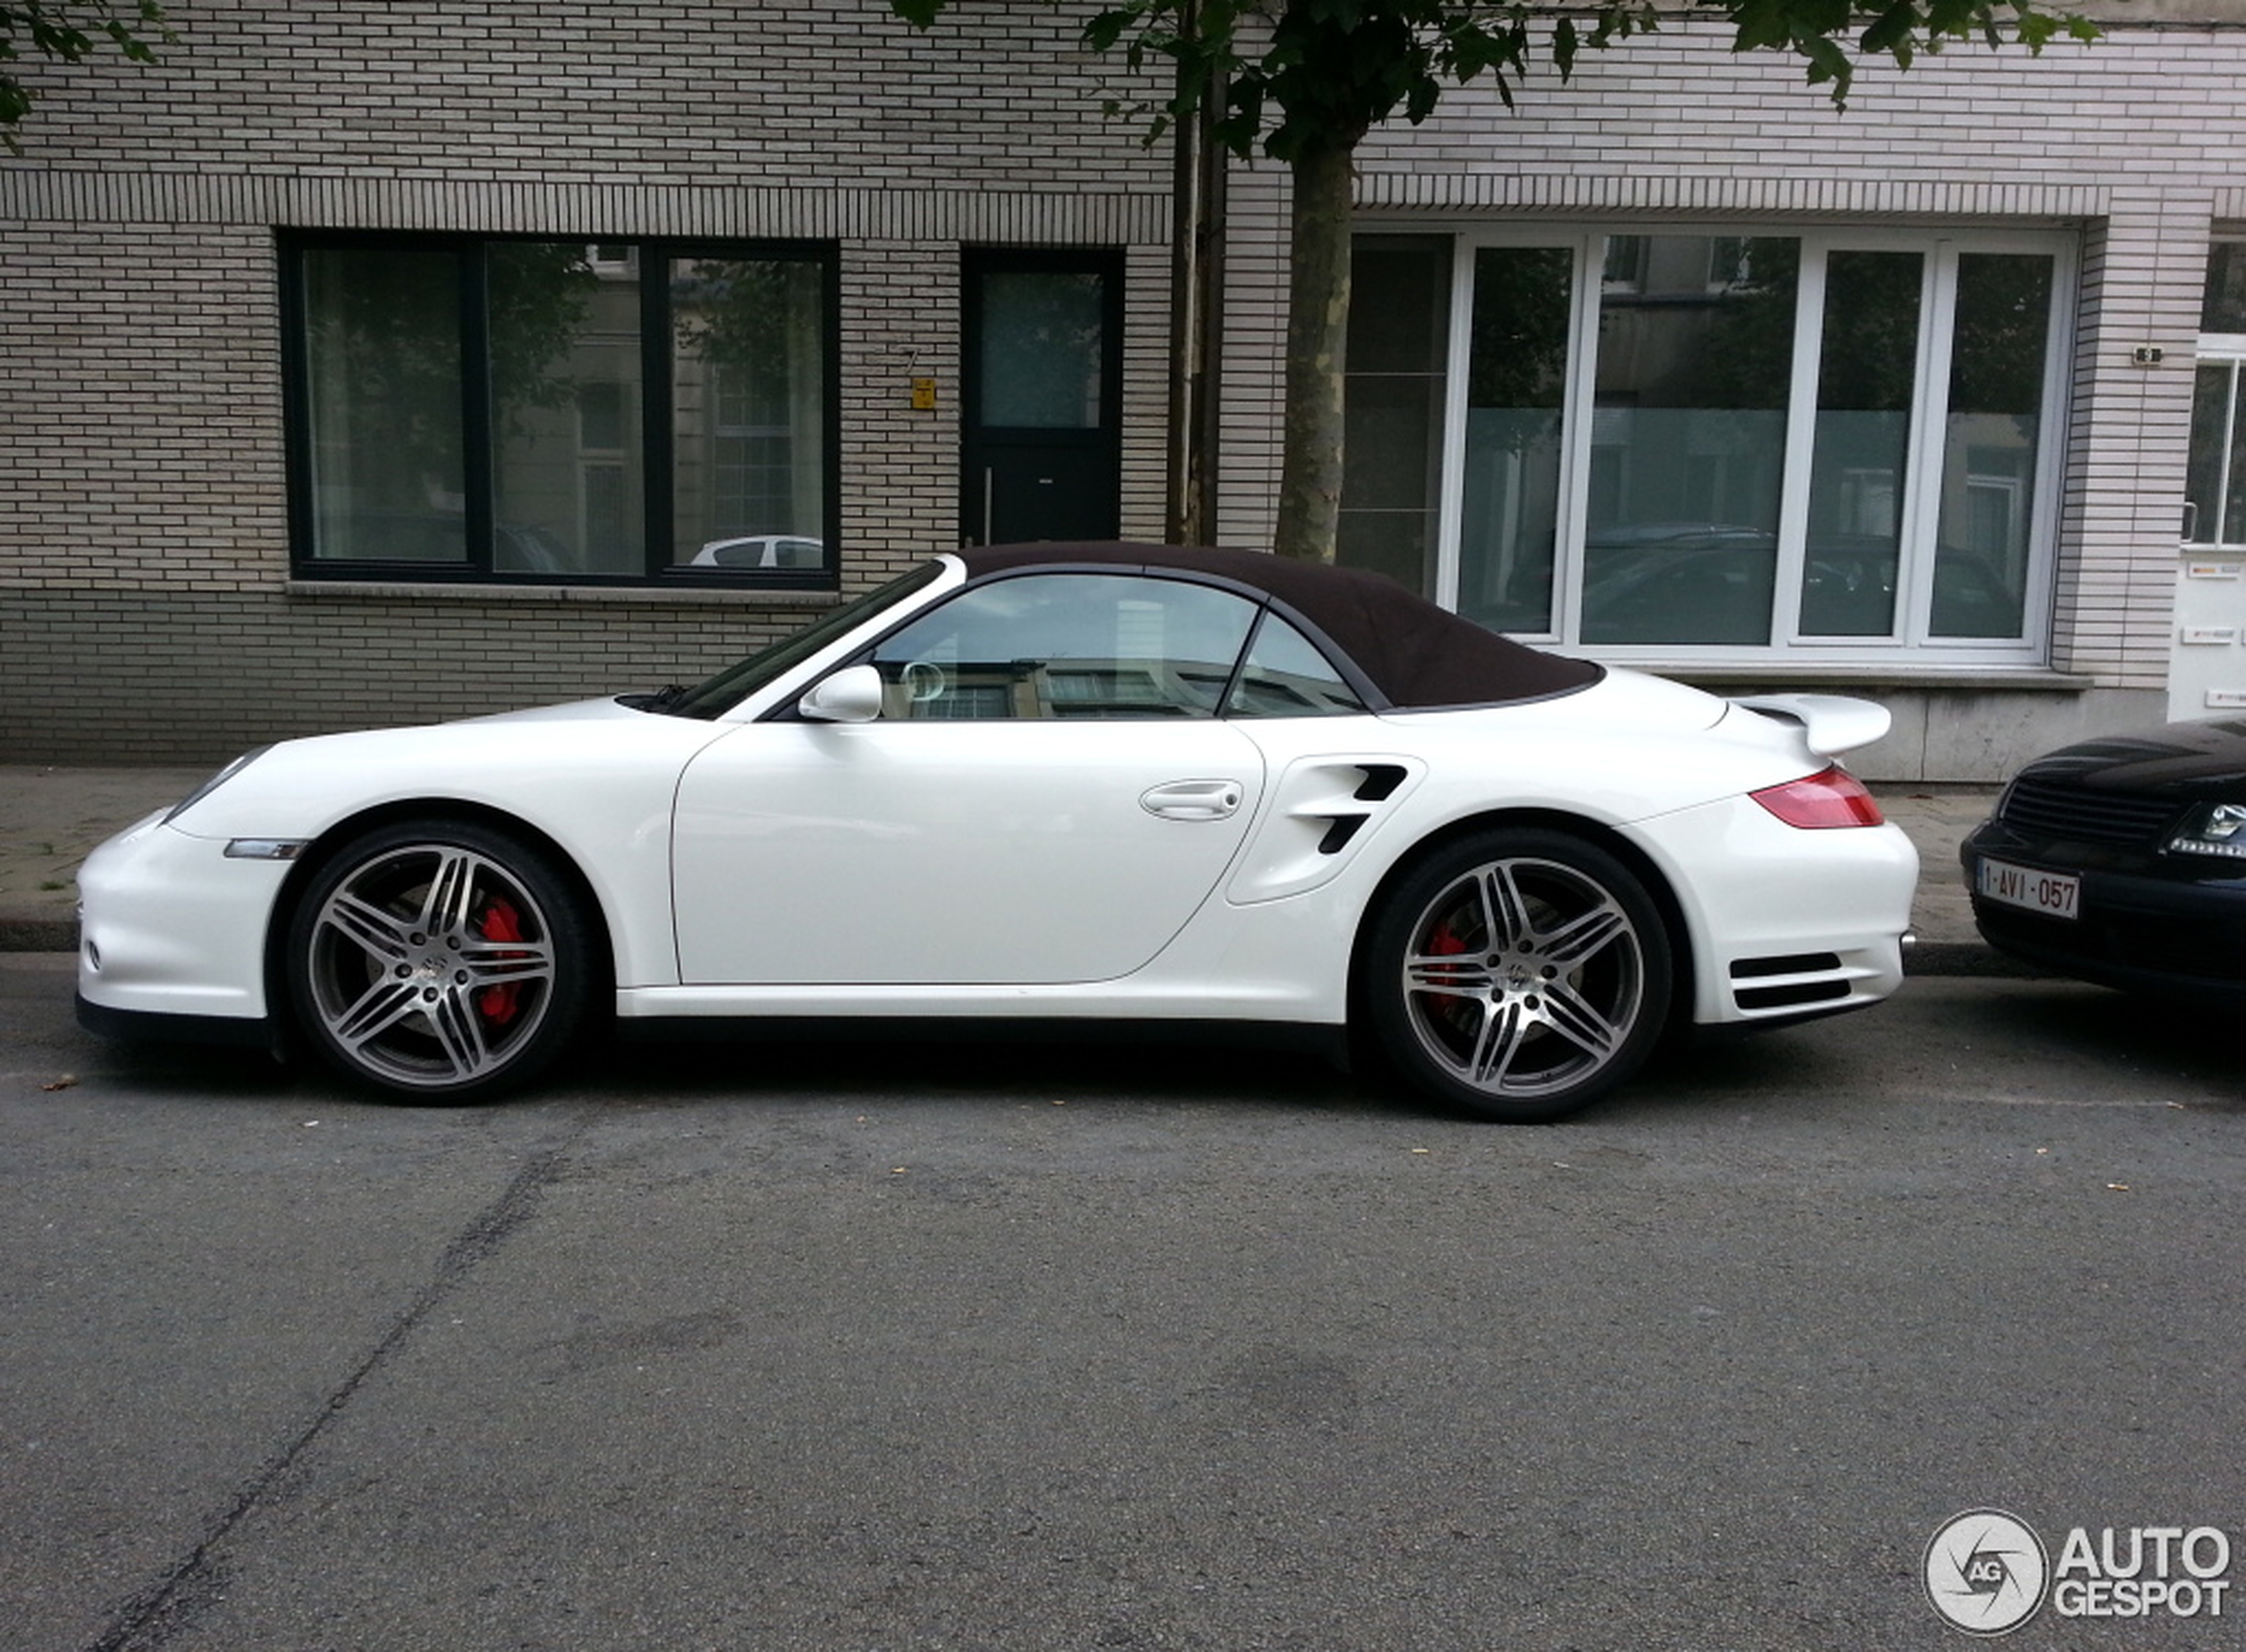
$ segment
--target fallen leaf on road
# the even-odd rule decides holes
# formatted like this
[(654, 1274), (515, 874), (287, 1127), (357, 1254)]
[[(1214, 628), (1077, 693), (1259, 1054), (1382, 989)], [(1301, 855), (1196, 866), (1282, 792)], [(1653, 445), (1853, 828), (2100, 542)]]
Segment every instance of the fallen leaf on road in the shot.
[(42, 1086), (42, 1091), (54, 1092), (73, 1087), (79, 1082), (74, 1075), (65, 1075), (54, 1081)]

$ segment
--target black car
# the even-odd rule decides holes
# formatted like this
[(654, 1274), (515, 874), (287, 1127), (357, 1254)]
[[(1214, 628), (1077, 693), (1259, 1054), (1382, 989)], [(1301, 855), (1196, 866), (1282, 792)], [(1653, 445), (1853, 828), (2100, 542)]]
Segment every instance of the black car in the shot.
[(2246, 1004), (2246, 719), (2181, 723), (2065, 747), (2033, 761), (2005, 788), (1992, 815), (1966, 838), (1960, 852), (1978, 928), (1991, 945), (2053, 971), (2114, 987), (2197, 1003)]

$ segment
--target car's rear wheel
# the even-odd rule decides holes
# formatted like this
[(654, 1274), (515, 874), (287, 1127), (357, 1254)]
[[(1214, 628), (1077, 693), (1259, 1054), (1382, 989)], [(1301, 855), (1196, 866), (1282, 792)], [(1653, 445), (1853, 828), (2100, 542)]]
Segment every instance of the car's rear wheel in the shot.
[(349, 842), (318, 871), (294, 911), (286, 944), (288, 988), (300, 1029), (322, 1058), (348, 1076), (399, 1098), (452, 1102), (479, 1098), (528, 1079), (554, 1059), (577, 1029), (589, 996), (595, 948), (572, 887), (544, 854), (507, 834), (470, 822), (431, 820), (395, 823)]
[(1373, 1026), (1387, 1058), (1425, 1091), (1484, 1117), (1511, 1123), (1547, 1121), (1580, 1110), (1631, 1076), (1659, 1040), (1669, 1006), (1672, 974), (1666, 929), (1641, 881), (1616, 856), (1566, 832), (1522, 827), (1484, 831), (1440, 851), (1403, 879), (1378, 916), (1366, 952), (1365, 997)]

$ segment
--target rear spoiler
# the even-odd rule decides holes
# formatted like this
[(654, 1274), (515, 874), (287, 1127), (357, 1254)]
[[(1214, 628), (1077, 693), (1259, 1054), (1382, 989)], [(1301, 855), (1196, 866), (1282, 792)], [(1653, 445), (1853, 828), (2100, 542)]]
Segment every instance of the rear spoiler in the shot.
[(1884, 705), (1850, 697), (1812, 693), (1780, 693), (1732, 697), (1729, 703), (1748, 710), (1793, 722), (1803, 729), (1808, 746), (1818, 755), (1830, 756), (1872, 743), (1886, 735), (1891, 724), (1891, 714)]

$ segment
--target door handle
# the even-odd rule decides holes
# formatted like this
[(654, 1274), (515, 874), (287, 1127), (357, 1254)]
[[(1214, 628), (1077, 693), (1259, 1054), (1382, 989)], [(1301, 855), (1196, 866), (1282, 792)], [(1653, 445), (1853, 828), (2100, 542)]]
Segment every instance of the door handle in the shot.
[(1181, 821), (1214, 821), (1226, 819), (1235, 814), (1245, 799), (1245, 784), (1234, 779), (1188, 779), (1151, 787), (1140, 799), (1142, 807), (1159, 818)]

